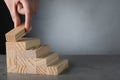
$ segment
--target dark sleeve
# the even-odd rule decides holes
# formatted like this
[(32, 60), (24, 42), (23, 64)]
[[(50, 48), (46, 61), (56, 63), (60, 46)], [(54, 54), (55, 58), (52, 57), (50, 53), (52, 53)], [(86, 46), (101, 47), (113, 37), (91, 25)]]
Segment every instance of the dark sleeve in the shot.
[(13, 24), (9, 11), (4, 1), (5, 0), (0, 0), (0, 54), (5, 54), (6, 53), (5, 50), (5, 33), (7, 32), (12, 28)]

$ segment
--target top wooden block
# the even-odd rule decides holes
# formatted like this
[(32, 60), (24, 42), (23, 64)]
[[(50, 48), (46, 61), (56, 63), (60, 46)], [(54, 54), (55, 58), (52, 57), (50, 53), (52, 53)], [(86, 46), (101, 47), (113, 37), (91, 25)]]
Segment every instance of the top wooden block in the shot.
[(23, 24), (19, 26), (15, 28), (14, 28), (10, 31), (7, 33), (6, 33), (5, 37), (6, 35), (6, 41), (11, 42), (16, 42), (23, 37), (26, 33), (24, 26), (24, 24)]

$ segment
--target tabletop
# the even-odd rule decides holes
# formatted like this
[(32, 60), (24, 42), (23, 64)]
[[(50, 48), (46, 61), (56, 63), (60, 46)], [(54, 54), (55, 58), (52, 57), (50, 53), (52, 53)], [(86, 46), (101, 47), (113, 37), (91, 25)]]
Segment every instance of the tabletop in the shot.
[(70, 65), (69, 64), (70, 67), (60, 75), (58, 76), (53, 76), (41, 75), (25, 74), (17, 74), (7, 73), (6, 70), (6, 56), (4, 55), (0, 55), (0, 80), (119, 80), (120, 78), (120, 55), (61, 55), (62, 58), (66, 58), (69, 59), (69, 63)]

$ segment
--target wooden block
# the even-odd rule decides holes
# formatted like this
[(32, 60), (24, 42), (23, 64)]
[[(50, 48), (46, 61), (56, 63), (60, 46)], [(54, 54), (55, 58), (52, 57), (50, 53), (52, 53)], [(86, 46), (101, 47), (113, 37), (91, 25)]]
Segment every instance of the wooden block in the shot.
[(23, 74), (27, 73), (27, 67), (25, 66), (16, 66), (15, 71), (16, 69), (16, 73), (20, 73)]
[(23, 37), (26, 33), (24, 26), (24, 24), (21, 25), (13, 29), (7, 33), (6, 33), (5, 37), (6, 35), (6, 41), (13, 42), (17, 41)]
[[(46, 72), (47, 67), (45, 66), (39, 66), (37, 65), (37, 61), (33, 62), (35, 61), (32, 62), (27, 59), (22, 59), (24, 58), (20, 59), (20, 57), (18, 61), (17, 60), (18, 64), (17, 66), (26, 66), (27, 70), (26, 68), (26, 73), (29, 74), (45, 74)], [(40, 61), (43, 62), (43, 60)], [(19, 73), (21, 72), (20, 70)], [(17, 71), (17, 73), (18, 73), (18, 72)]]
[[(59, 60), (58, 54), (57, 53), (53, 53), (48, 56), (42, 59), (41, 58), (41, 62), (39, 58), (38, 61), (36, 58), (36, 61), (30, 60), (30, 64), (29, 62), (28, 66), (32, 66), (27, 68), (29, 72), (26, 73), (35, 74), (46, 74), (47, 73), (47, 69), (48, 65), (51, 65), (55, 63)], [(35, 67), (35, 65), (36, 65), (36, 66)], [(31, 70), (31, 68), (32, 68), (32, 69)]]
[(39, 66), (30, 66), (32, 67), (27, 67), (27, 73), (30, 74), (42, 74), (42, 75), (46, 74), (47, 67)]
[(10, 66), (7, 68), (7, 72), (10, 73), (19, 73), (23, 74), (27, 73), (27, 67), (25, 66)]
[(7, 67), (16, 65), (17, 63), (17, 55), (13, 52), (15, 51), (10, 50), (12, 51), (6, 51), (6, 59)]
[(16, 73), (16, 65), (10, 65), (12, 66), (7, 66), (7, 73)]
[(13, 66), (9, 66), (7, 69), (7, 73), (13, 73), (26, 74), (46, 74), (47, 67), (43, 67), (39, 66), (41, 67), (36, 66), (32, 65), (34, 66), (20, 66), (16, 65), (18, 66), (15, 65)]
[(16, 51), (17, 57), (24, 58), (42, 58), (46, 56), (50, 53), (50, 49), (49, 46), (45, 45), (41, 46), (28, 50), (24, 51), (17, 51), (17, 53)]
[(6, 60), (7, 66), (7, 68), (11, 66), (15, 66), (17, 63), (17, 59), (15, 58), (9, 57), (5, 58), (8, 60)]
[(17, 56), (11, 48), (11, 51), (6, 51), (6, 58), (7, 70), (8, 73), (15, 73), (16, 71), (15, 70), (17, 62)]
[(61, 73), (61, 72), (67, 68), (68, 68), (68, 60), (61, 60), (56, 63), (52, 65), (47, 67), (47, 73), (45, 74), (50, 75), (57, 75)]
[(6, 42), (6, 50), (8, 50), (8, 51), (12, 49), (14, 49), (14, 51), (20, 51), (27, 50), (34, 47), (40, 46), (40, 39), (34, 38), (23, 38), (17, 42)]
[(11, 51), (7, 52), (6, 56), (7, 70), (8, 73), (25, 73), (26, 71), (25, 72), (26, 67), (21, 65), (19, 66), (17, 66), (17, 57), (15, 53), (13, 52), (15, 51)]
[(48, 45), (42, 45), (44, 46), (40, 46), (40, 48), (34, 50), (36, 50), (36, 57), (38, 58), (42, 58), (46, 56), (50, 53), (50, 49)]
[(59, 57), (57, 53), (53, 53), (49, 54), (47, 57), (41, 58), (25, 58), (17, 56), (17, 65), (18, 65), (21, 66), (19, 65), (26, 66), (45, 66), (45, 67), (54, 63), (58, 61), (59, 59)]
[[(43, 63), (43, 65), (48, 65), (46, 66), (53, 64), (59, 60), (59, 56), (58, 53), (54, 52), (52, 52), (52, 53), (48, 55), (48, 56), (43, 59), (45, 63)], [(39, 67), (41, 64), (42, 63), (40, 63), (38, 62)]]
[(29, 60), (28, 58), (28, 62), (27, 67), (28, 65), (27, 70), (28, 72), (26, 73), (33, 74), (42, 74), (43, 75), (47, 73), (47, 69), (48, 65), (51, 65), (58, 61), (59, 59), (58, 55), (55, 53), (52, 54), (48, 56), (50, 57), (46, 57), (42, 59), (34, 59), (34, 60), (30, 58)]
[(57, 53), (52, 53), (46, 57), (42, 58), (24, 58), (20, 57), (22, 58), (18, 57), (17, 60), (17, 66), (27, 66), (27, 72), (25, 73), (34, 74), (46, 74), (47, 66), (55, 63), (59, 60), (59, 57)]
[(44, 74), (42, 75), (46, 74), (47, 68), (48, 67), (38, 66), (36, 68), (36, 74)]

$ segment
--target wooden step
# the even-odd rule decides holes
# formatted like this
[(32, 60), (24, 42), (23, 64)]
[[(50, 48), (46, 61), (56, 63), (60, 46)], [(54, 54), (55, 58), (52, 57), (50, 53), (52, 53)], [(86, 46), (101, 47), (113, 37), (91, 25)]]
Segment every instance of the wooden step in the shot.
[(59, 74), (64, 70), (68, 68), (68, 60), (64, 59), (66, 60), (60, 60), (56, 63), (47, 67), (47, 71), (46, 74), (49, 75), (58, 75)]
[(7, 72), (9, 73), (13, 73), (26, 74), (46, 74), (47, 67), (39, 66), (39, 67), (34, 65), (32, 66), (18, 65), (13, 65), (15, 66), (12, 65), (7, 67)]
[[(56, 52), (51, 52), (51, 54), (50, 54), (44, 58), (45, 64), (42, 65), (47, 65), (48, 66), (52, 64), (53, 64), (59, 60), (59, 54)], [(41, 63), (40, 62), (38, 66), (40, 66)]]
[(52, 64), (58, 61), (59, 59), (59, 57), (57, 53), (50, 53), (49, 55), (43, 58), (29, 58), (17, 57), (17, 65), (18, 65), (21, 66), (19, 65), (25, 66), (23, 65), (27, 66), (26, 65), (32, 66), (36, 66), (34, 67), (39, 66), (47, 66)]
[[(27, 67), (27, 71), (29, 71), (26, 73), (31, 74), (46, 74), (47, 72), (47, 67), (50, 65), (55, 64), (58, 60), (59, 62), (59, 57), (57, 53), (53, 53), (44, 58), (40, 60), (41, 59), (35, 59), (35, 61), (34, 61), (30, 59), (29, 58), (30, 62), (29, 61), (28, 66), (31, 66), (29, 67)], [(36, 63), (36, 67), (35, 65)], [(32, 63), (32, 61), (33, 61), (33, 62)]]
[(31, 67), (27, 67), (27, 74), (40, 74), (45, 75), (46, 73), (47, 67), (43, 66), (29, 66)]
[(27, 73), (30, 74), (46, 74), (47, 66), (50, 65), (54, 64), (55, 63), (59, 60), (59, 57), (57, 53), (50, 53), (47, 57), (41, 58), (29, 58), (27, 59), (25, 58), (26, 59), (20, 58), (17, 60), (17, 66), (27, 66)]
[(12, 65), (8, 67), (7, 70), (8, 73), (15, 73), (26, 74), (27, 72), (27, 67), (25, 66), (12, 66)]
[(41, 46), (34, 48), (24, 51), (20, 51), (16, 53), (17, 55), (17, 57), (24, 58), (42, 58), (48, 55), (49, 55), (50, 51), (50, 49), (48, 45), (44, 45), (42, 46)]
[(6, 33), (5, 37), (6, 35), (6, 41), (13, 42), (15, 42), (22, 38), (26, 33), (25, 28), (24, 26), (26, 25), (23, 24), (19, 26), (15, 28), (14, 28), (10, 31), (7, 33)]
[(21, 39), (17, 42), (6, 42), (6, 50), (9, 51), (13, 50), (16, 51), (20, 51), (27, 50), (34, 47), (40, 46), (40, 39), (36, 38), (23, 38)]
[[(20, 65), (23, 66), (27, 66), (27, 73), (32, 74), (46, 74), (47, 66), (50, 65), (55, 64), (59, 59), (59, 57), (57, 53), (51, 53), (51, 54), (44, 58), (29, 58), (25, 59), (19, 58), (17, 61), (19, 67)], [(19, 62), (18, 63), (18, 61), (19, 61)]]

